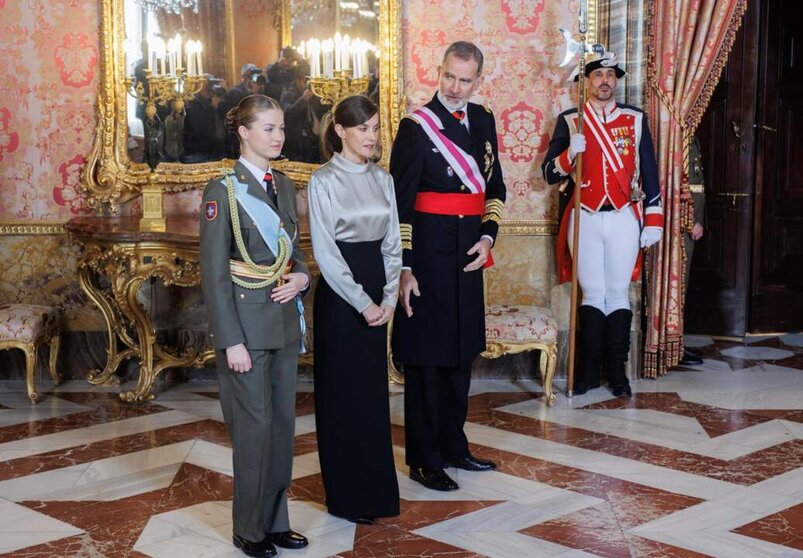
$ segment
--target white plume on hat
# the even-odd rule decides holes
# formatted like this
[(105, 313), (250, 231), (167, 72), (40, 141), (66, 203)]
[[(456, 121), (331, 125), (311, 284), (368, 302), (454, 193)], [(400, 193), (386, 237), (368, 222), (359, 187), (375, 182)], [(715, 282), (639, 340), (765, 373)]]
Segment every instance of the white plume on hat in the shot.
[[(617, 78), (619, 78), (626, 74), (618, 65), (618, 60), (614, 52), (604, 51), (602, 54), (594, 52), (585, 63), (587, 76), (590, 71), (589, 66), (594, 67), (591, 69), (596, 69), (599, 67), (616, 68)], [(579, 70), (579, 66), (576, 66), (569, 77), (569, 81), (578, 81)]]

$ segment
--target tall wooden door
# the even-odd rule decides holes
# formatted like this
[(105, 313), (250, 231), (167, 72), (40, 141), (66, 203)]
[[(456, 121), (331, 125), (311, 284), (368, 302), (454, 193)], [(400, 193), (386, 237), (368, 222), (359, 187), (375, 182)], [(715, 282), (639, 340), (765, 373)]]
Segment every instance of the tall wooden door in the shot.
[(803, 331), (803, 31), (799, 28), (803, 16), (803, 3), (799, 0), (764, 0), (761, 12), (761, 28), (758, 115), (756, 123), (757, 160), (752, 281), (749, 329), (754, 332)]
[(705, 230), (703, 238), (696, 242), (687, 294), (685, 332), (740, 336), (747, 332), (752, 236), (752, 219), (755, 167), (755, 128), (758, 59), (757, 55), (759, 23), (758, 0), (749, 0), (748, 9), (716, 91), (697, 132), (700, 139), (705, 178), (706, 204)]

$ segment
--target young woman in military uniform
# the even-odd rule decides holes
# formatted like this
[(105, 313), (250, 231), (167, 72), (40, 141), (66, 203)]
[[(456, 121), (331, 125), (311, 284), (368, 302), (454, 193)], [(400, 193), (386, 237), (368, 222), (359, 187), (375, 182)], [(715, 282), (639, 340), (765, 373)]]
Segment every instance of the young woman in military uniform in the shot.
[(298, 245), (295, 187), (288, 177), (270, 168), (270, 161), (280, 154), (284, 141), (284, 116), (276, 101), (262, 94), (245, 97), (226, 117), (227, 128), (238, 137), (242, 154), (230, 173), (209, 182), (204, 191), (200, 230), (202, 286), (216, 358), (221, 404), (233, 450), (234, 483), (233, 492), (233, 543), (248, 556), (265, 557), (276, 555), (276, 546), (299, 549), (309, 544), (306, 538), (290, 529), (286, 494), (290, 485), (294, 437), (297, 360), (303, 338), (300, 296), (309, 286), (309, 271)]

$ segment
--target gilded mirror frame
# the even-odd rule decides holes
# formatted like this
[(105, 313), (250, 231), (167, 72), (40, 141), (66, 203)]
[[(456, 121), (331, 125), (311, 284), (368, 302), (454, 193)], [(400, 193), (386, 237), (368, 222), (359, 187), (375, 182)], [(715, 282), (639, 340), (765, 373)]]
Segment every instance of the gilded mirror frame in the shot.
[[(85, 167), (81, 183), (88, 207), (98, 210), (108, 207), (114, 213), (120, 205), (140, 195), (142, 187), (148, 183), (149, 168), (145, 163), (136, 163), (129, 159), (126, 146), (128, 132), (127, 121), (127, 89), (125, 84), (124, 39), (124, 0), (100, 0), (100, 87), (97, 103), (98, 119), (94, 143)], [(379, 71), (381, 135), (383, 154), (380, 164), (387, 167), (391, 143), (405, 109), (402, 75), (401, 14), (401, 0), (379, 0), (379, 42), (380, 48)], [(234, 161), (225, 160), (195, 164), (161, 163), (155, 174), (155, 181), (167, 194), (201, 188), (211, 179), (220, 174), (222, 167), (230, 167)], [(311, 174), (320, 165), (300, 162), (278, 161), (275, 166), (288, 174), (299, 187), (305, 188)], [(280, 0), (283, 44), (289, 37), (289, 0)], [(230, 0), (226, 0), (227, 31), (233, 18)]]

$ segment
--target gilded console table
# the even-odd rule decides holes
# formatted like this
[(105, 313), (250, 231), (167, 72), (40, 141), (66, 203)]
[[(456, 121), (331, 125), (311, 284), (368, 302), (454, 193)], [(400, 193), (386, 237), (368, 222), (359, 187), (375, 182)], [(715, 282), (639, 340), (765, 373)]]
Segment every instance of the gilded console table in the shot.
[[(120, 380), (116, 373), (123, 360), (136, 357), (140, 362), (138, 382), (134, 389), (120, 393), (121, 399), (128, 402), (140, 402), (153, 399), (152, 388), (159, 374), (167, 368), (201, 366), (214, 359), (214, 351), (210, 349), (175, 353), (159, 345), (150, 315), (137, 300), (137, 294), (142, 284), (152, 278), (160, 279), (165, 285), (188, 287), (200, 285), (198, 219), (190, 216), (167, 218), (166, 232), (140, 231), (138, 227), (139, 217), (84, 217), (71, 220), (66, 226), (70, 236), (85, 249), (78, 265), (78, 279), (83, 290), (102, 312), (107, 326), (108, 360), (103, 370), (93, 370), (88, 373), (87, 380), (94, 384), (119, 384)], [(306, 233), (302, 238), (302, 248), (309, 255), (309, 238)]]

